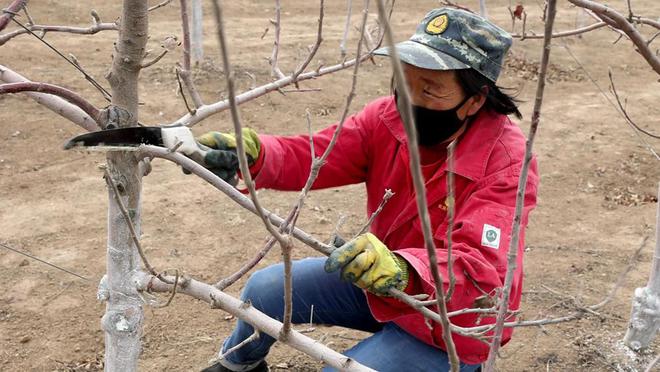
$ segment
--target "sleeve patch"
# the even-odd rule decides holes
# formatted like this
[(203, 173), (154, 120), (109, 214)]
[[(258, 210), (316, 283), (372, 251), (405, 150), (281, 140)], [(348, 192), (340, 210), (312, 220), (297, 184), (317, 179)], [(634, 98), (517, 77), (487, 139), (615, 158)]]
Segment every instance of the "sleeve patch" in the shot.
[(488, 224), (484, 224), (483, 226), (481, 242), (482, 246), (488, 247), (496, 249), (499, 249), (501, 233), (500, 229), (494, 226)]

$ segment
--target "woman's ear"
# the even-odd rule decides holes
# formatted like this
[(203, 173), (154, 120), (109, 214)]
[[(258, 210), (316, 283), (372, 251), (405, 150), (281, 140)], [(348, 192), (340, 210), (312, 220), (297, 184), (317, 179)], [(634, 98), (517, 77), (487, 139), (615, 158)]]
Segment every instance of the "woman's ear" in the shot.
[(489, 92), (489, 88), (487, 86), (483, 86), (478, 93), (472, 96), (469, 101), (469, 105), (467, 107), (466, 117), (473, 116), (482, 108), (486, 101)]

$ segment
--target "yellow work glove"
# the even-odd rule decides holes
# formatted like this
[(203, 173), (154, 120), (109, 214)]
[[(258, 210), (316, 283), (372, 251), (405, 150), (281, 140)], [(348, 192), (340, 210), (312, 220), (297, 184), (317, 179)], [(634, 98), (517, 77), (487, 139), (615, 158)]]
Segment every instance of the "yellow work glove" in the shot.
[(341, 268), (341, 275), (342, 279), (350, 281), (360, 287), (378, 295), (386, 295), (389, 289), (393, 287), (402, 290), (406, 288), (408, 283), (408, 265), (406, 261), (389, 250), (377, 237), (370, 233), (366, 233), (359, 236), (355, 239), (334, 250), (325, 263), (324, 268), (326, 272), (334, 272)]
[[(239, 167), (238, 157), (236, 151), (236, 138), (234, 134), (224, 133), (213, 131), (204, 134), (195, 140), (201, 144), (211, 148), (204, 157), (204, 165), (215, 174), (227, 182), (235, 186), (238, 181), (237, 174)], [(249, 128), (243, 128), (242, 132), (244, 148), (248, 159), (248, 165), (252, 166), (258, 159), (261, 149), (260, 141), (256, 132)]]
[[(224, 151), (235, 151), (237, 146), (236, 141), (236, 136), (232, 133), (224, 133), (212, 131), (213, 132), (208, 132), (197, 138), (197, 141), (202, 144), (213, 149)], [(252, 128), (242, 128), (243, 146), (248, 157), (249, 165), (253, 165), (256, 160), (258, 159), (261, 148), (261, 144), (257, 133)]]

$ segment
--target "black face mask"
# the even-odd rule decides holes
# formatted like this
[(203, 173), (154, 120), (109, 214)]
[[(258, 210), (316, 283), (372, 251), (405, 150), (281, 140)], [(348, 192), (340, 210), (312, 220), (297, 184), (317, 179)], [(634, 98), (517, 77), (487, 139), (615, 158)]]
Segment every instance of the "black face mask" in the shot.
[[(457, 132), (463, 125), (465, 121), (458, 119), (457, 110), (461, 108), (470, 97), (468, 96), (463, 99), (460, 103), (453, 108), (446, 110), (434, 110), (415, 105), (411, 105), (418, 139), (418, 144), (421, 146), (430, 147), (436, 145), (445, 141)], [(396, 90), (394, 91), (395, 99), (399, 113), (403, 112), (402, 111)]]

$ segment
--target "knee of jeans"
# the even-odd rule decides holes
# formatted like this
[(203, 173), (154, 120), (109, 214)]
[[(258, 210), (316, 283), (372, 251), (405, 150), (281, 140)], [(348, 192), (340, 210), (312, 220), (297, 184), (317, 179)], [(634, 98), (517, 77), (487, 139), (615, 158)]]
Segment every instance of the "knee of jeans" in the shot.
[(242, 292), (241, 299), (244, 301), (250, 301), (252, 305), (258, 309), (263, 311), (265, 306), (273, 301), (282, 301), (283, 291), (283, 264), (278, 264), (264, 268), (253, 273), (248, 280)]

